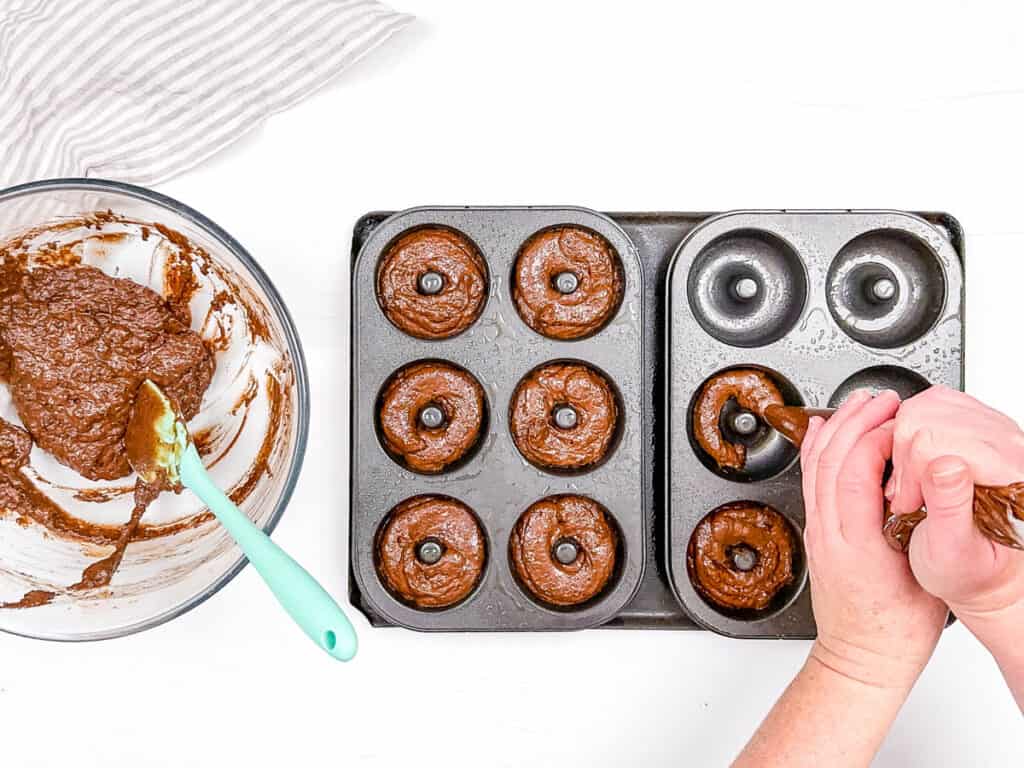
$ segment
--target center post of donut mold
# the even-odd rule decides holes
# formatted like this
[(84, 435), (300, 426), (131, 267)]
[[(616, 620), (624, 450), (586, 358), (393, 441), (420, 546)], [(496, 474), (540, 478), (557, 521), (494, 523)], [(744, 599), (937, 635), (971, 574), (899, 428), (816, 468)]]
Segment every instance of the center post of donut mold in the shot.
[(552, 418), (556, 427), (563, 430), (570, 430), (576, 427), (578, 423), (578, 414), (575, 408), (568, 404), (562, 404), (555, 407), (552, 412)]
[(757, 416), (753, 413), (744, 409), (738, 409), (729, 416), (729, 427), (738, 435), (746, 437), (755, 434), (759, 428), (760, 422)]
[(579, 286), (579, 278), (573, 271), (563, 271), (556, 275), (553, 281), (554, 288), (564, 295), (569, 295), (575, 293)]
[(738, 570), (744, 572), (749, 572), (755, 567), (758, 561), (758, 556), (756, 551), (752, 548), (744, 544), (739, 544), (728, 549), (728, 555), (734, 567)]
[(439, 540), (433, 537), (428, 537), (418, 544), (416, 550), (416, 556), (419, 561), (426, 565), (432, 565), (439, 562), (444, 552), (444, 546)]
[(446, 419), (443, 409), (439, 406), (435, 404), (428, 404), (418, 413), (418, 419), (421, 425), (427, 429), (437, 429), (445, 425)]
[(436, 295), (440, 293), (444, 286), (444, 278), (440, 273), (433, 271), (426, 271), (419, 276), (417, 282), (417, 287), (420, 293), (424, 295)]
[(571, 538), (561, 538), (555, 545), (552, 550), (552, 555), (555, 560), (563, 565), (570, 565), (575, 562), (579, 555), (579, 547), (578, 542)]
[(895, 298), (898, 288), (896, 282), (892, 279), (888, 277), (881, 277), (869, 283), (867, 293), (868, 300), (874, 303), (883, 303), (891, 301)]
[(733, 292), (737, 299), (744, 301), (749, 301), (753, 299), (758, 295), (760, 288), (757, 281), (751, 277), (742, 277), (735, 280), (732, 285)]

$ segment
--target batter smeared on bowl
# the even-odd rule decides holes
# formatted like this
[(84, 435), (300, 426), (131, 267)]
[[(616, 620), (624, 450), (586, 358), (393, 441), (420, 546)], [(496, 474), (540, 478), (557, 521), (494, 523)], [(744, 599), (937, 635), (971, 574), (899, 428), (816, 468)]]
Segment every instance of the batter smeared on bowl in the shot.
[[(122, 485), (109, 484), (132, 474), (125, 451), (126, 430), (140, 384), (149, 378), (174, 399), (186, 420), (199, 416), (217, 371), (219, 355), (238, 342), (237, 332), (244, 329), (250, 359), (268, 337), (267, 318), (230, 274), (182, 234), (156, 223), (141, 223), (107, 211), (29, 231), (0, 247), (0, 376), (12, 403), (0, 423), (0, 518), (14, 518), (20, 527), (39, 525), (52, 534), (82, 543), (88, 552), (112, 545), (113, 551), (88, 566), (74, 585), (48, 583), (0, 606), (23, 608), (47, 604), (56, 596), (107, 587), (130, 543), (185, 531), (211, 520), (208, 510), (143, 525), (142, 516), (163, 489), (138, 480)], [(290, 385), (283, 361), (277, 361), (264, 383), (256, 379), (255, 368), (224, 421), (206, 428), (211, 464), (222, 459), (240, 437), (254, 399), (265, 392), (269, 413), (266, 432), (253, 462), (229, 490), (236, 502), (248, 495), (266, 470), (279, 428), (289, 417), (282, 413), (283, 391)], [(149, 276), (158, 268), (162, 293), (120, 275), (121, 261), (139, 248), (151, 254)], [(80, 516), (81, 506), (106, 504), (128, 494), (135, 498), (128, 523), (100, 522)], [(191, 307), (204, 284), (216, 286), (199, 330), (191, 328)], [(67, 487), (71, 476), (100, 483), (93, 487)], [(56, 501), (73, 490), (73, 510)], [(85, 261), (111, 264), (112, 275)], [(32, 463), (37, 455), (50, 477)], [(41, 585), (41, 580), (26, 573), (30, 585)], [(223, 381), (218, 395), (235, 387)], [(56, 471), (57, 463), (75, 472)], [(124, 266), (137, 270), (137, 260)]]
[[(132, 474), (124, 449), (124, 438), (136, 393), (144, 379), (153, 379), (179, 402), (186, 419), (195, 416), (214, 372), (214, 358), (197, 333), (191, 330), (183, 308), (173, 308), (153, 290), (128, 280), (114, 278), (91, 266), (76, 265), (28, 270), (13, 264), (0, 268), (0, 370), (8, 386), (20, 420), (37, 445), (88, 480), (113, 480)], [(133, 514), (111, 557), (91, 566), (71, 589), (96, 588), (108, 584), (144, 511), (159, 492), (140, 483), (136, 488)], [(34, 502), (12, 508), (17, 513), (40, 519)]]
[(793, 581), (794, 540), (790, 525), (782, 515), (770, 507), (749, 502), (736, 502), (719, 507), (701, 521), (692, 534), (687, 552), (687, 565), (691, 581), (696, 590), (713, 604), (726, 609), (759, 611), (769, 607), (780, 590)]
[(521, 248), (515, 264), (513, 296), (519, 314), (533, 330), (550, 338), (567, 340), (583, 338), (599, 331), (614, 315), (621, 303), (624, 287), (623, 271), (617, 253), (604, 237), (583, 227), (561, 226), (541, 231), (531, 237)]

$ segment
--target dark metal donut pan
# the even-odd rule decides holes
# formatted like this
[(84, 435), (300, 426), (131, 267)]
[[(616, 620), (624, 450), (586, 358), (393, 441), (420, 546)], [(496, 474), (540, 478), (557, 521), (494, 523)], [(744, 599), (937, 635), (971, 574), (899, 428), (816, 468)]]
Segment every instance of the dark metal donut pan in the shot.
[[(377, 220), (363, 241), (352, 271), (352, 358), (350, 559), (357, 605), (380, 621), (419, 630), (477, 631), (561, 630), (591, 627), (611, 621), (635, 595), (644, 572), (649, 530), (640, 504), (646, 475), (642, 448), (643, 348), (643, 274), (635, 246), (619, 226), (607, 216), (581, 208), (436, 208), (415, 208)], [(616, 250), (623, 268), (624, 294), (620, 307), (604, 328), (588, 338), (571, 341), (551, 340), (530, 329), (516, 312), (509, 281), (520, 246), (536, 232), (559, 225), (578, 225), (602, 235)], [(482, 579), (472, 594), (451, 608), (422, 610), (399, 601), (383, 586), (375, 565), (375, 538), (389, 511), (405, 499), (422, 494), (441, 494), (461, 501), (475, 511), (487, 541), (487, 559)], [(376, 296), (376, 275), (380, 258), (394, 239), (410, 229), (437, 224), (460, 232), (474, 242), (488, 265), (490, 284), (486, 303), (477, 321), (461, 334), (444, 340), (421, 340), (405, 334), (386, 318)], [(519, 381), (539, 365), (558, 361), (578, 361), (598, 369), (613, 383), (621, 406), (619, 435), (607, 458), (590, 470), (570, 475), (547, 472), (528, 463), (515, 447), (508, 425), (509, 402)], [(381, 388), (393, 373), (407, 364), (426, 360), (448, 361), (470, 372), (484, 388), (489, 416), (480, 448), (467, 462), (448, 472), (429, 476), (408, 470), (392, 459), (378, 440), (376, 411)], [(508, 560), (509, 536), (522, 512), (542, 497), (567, 493), (588, 496), (603, 505), (614, 519), (621, 537), (615, 575), (603, 594), (575, 609), (553, 609), (535, 600), (518, 585)]]
[[(950, 228), (909, 213), (882, 211), (740, 211), (715, 216), (692, 231), (679, 245), (669, 269), (667, 285), (668, 335), (664, 354), (668, 381), (667, 563), (671, 587), (688, 613), (707, 628), (735, 637), (814, 637), (815, 631), (802, 552), (803, 507), (798, 453), (769, 429), (749, 445), (745, 472), (721, 472), (692, 436), (692, 405), (705, 380), (729, 368), (762, 368), (775, 379), (789, 403), (815, 407), (836, 406), (856, 387), (893, 388), (906, 397), (931, 384), (963, 387), (963, 271)], [(796, 534), (795, 581), (765, 611), (728, 612), (697, 594), (688, 575), (686, 552), (693, 530), (706, 515), (722, 504), (747, 500), (772, 507), (790, 521)]]
[[(799, 467), (795, 462), (770, 478), (747, 483), (720, 477), (701, 461), (689, 439), (688, 409), (696, 391), (707, 378), (723, 368), (753, 365), (784, 375), (805, 405), (835, 404), (857, 384), (886, 386), (894, 369), (906, 370), (905, 385), (913, 390), (927, 381), (962, 387), (962, 233), (956, 220), (946, 214), (882, 212), (594, 213), (581, 209), (502, 209), (440, 208), (366, 214), (355, 226), (353, 248), (350, 600), (375, 625), (456, 631), (568, 629), (599, 625), (604, 628), (709, 629), (740, 637), (812, 637), (815, 631), (804, 579), (791, 590), (796, 596), (779, 610), (743, 620), (721, 614), (696, 595), (687, 577), (686, 550), (691, 530), (704, 515), (721, 504), (745, 499), (773, 505), (801, 531), (803, 522)], [(607, 464), (591, 475), (549, 476), (525, 463), (512, 444), (507, 425), (507, 400), (520, 377), (545, 360), (568, 358), (592, 362), (614, 379), (627, 412), (626, 431), (613, 459), (629, 451), (633, 471), (643, 475), (625, 494), (622, 508), (605, 496)], [(643, 540), (625, 542), (630, 564), (606, 599), (573, 614), (545, 609), (525, 596), (508, 569), (508, 533), (525, 507), (544, 495), (568, 491), (591, 496), (606, 505), (626, 537), (635, 523)], [(582, 342), (551, 342), (527, 329), (511, 302), (508, 280), (518, 246), (537, 228), (574, 221), (600, 231), (614, 244), (626, 268), (626, 298), (608, 330)], [(474, 238), (489, 264), (492, 284), (484, 314), (469, 332), (444, 342), (425, 342), (405, 337), (384, 318), (374, 296), (374, 273), (380, 252), (401, 230), (427, 223), (449, 224)], [(381, 586), (373, 562), (373, 539), (381, 519), (396, 502), (418, 493), (441, 493), (459, 498), (477, 511), (488, 538), (488, 566), (481, 587), (465, 602), (450, 611), (417, 611), (399, 603)], [(375, 433), (373, 408), (380, 385), (397, 367), (422, 358), (450, 360), (472, 371), (486, 390), (491, 419), (487, 441), (474, 459), (451, 475), (423, 476), (402, 469), (385, 454)], [(871, 348), (842, 332), (826, 299), (829, 270), (846, 244), (875, 229), (905, 232), (901, 246), (921, 240), (942, 262), (946, 288), (939, 316), (923, 338), (901, 345)], [(788, 314), (773, 306), (767, 317), (783, 316), (783, 333), (759, 323), (735, 323), (725, 341), (708, 334), (716, 313), (695, 314), (688, 292), (691, 266), (710, 243), (725, 252), (719, 261), (743, 261), (743, 252), (756, 256), (777, 241), (786, 244), (807, 278), (804, 304)], [(621, 323), (639, 324), (642, 371), (634, 400), (623, 378), (602, 361), (621, 358), (621, 348), (606, 334)], [(882, 262), (907, 260), (908, 248), (881, 249), (869, 238), (847, 251), (843, 260), (864, 279), (879, 275), (859, 265), (875, 248)], [(771, 266), (789, 263), (776, 253), (752, 259), (756, 286), (786, 287)], [(861, 309), (860, 295), (839, 292), (831, 304)], [(490, 487), (479, 474), (493, 455), (500, 462)], [(632, 251), (642, 264), (642, 283), (630, 283), (633, 265)], [(615, 221), (616, 240), (588, 221)], [(754, 240), (737, 249), (729, 244), (730, 233)], [(582, 352), (586, 345), (607, 345), (600, 358)], [(449, 216), (479, 217), (475, 226), (450, 220)], [(875, 325), (870, 317), (854, 331), (877, 332)], [(629, 599), (613, 610), (612, 597)], [(493, 508), (475, 501), (496, 498)], [(457, 488), (472, 489), (470, 499)]]

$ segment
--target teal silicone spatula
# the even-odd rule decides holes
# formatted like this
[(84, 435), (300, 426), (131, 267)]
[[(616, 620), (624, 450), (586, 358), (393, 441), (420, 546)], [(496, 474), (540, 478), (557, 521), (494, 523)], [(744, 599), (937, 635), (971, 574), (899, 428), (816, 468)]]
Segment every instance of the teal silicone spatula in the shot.
[(129, 463), (146, 484), (172, 489), (186, 487), (202, 500), (237, 543), (287, 612), (309, 637), (332, 657), (344, 661), (352, 659), (357, 649), (357, 639), (354, 629), (342, 609), (318, 582), (247, 517), (213, 482), (205, 470), (178, 409), (157, 385), (147, 379), (137, 393), (125, 440)]

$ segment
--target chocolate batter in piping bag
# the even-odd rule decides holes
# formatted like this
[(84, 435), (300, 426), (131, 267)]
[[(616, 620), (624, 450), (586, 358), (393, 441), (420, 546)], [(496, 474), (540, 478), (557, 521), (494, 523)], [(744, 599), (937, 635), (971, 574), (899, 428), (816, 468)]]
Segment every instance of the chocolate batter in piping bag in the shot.
[[(974, 520), (981, 533), (998, 544), (1017, 549), (1024, 549), (1024, 481), (1004, 486), (975, 485)], [(835, 409), (811, 409), (802, 407), (771, 405), (762, 414), (765, 421), (796, 446), (800, 447), (806, 434), (810, 419), (814, 416), (829, 418)], [(928, 514), (924, 508), (900, 516), (892, 513), (886, 500), (883, 531), (890, 546), (900, 551), (907, 551), (913, 530)]]

